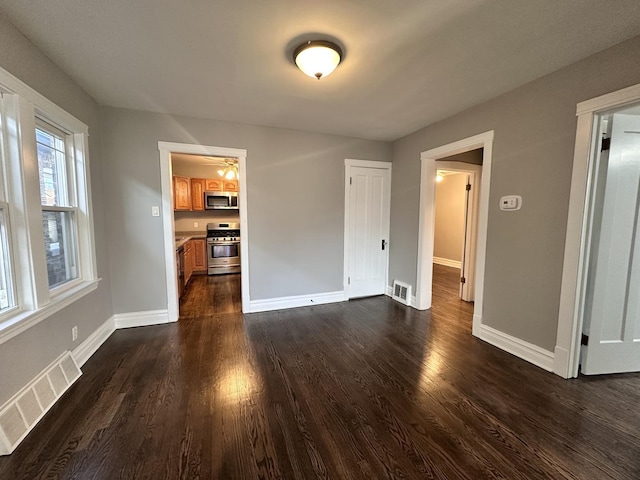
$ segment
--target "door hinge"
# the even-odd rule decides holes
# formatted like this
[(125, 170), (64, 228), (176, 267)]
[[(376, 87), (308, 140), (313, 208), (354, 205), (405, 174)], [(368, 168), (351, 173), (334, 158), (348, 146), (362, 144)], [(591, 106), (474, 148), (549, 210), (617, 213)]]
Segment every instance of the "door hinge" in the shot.
[(348, 285), (350, 285), (350, 275), (348, 278)]
[(466, 186), (466, 190), (469, 191), (471, 190), (471, 184), (467, 184)]
[(460, 279), (460, 283), (463, 284), (467, 283), (466, 282), (466, 278), (465, 277), (461, 277)]
[(611, 139), (612, 138), (603, 138), (602, 141), (601, 152), (607, 151), (610, 149)]
[(350, 185), (352, 185), (352, 177), (350, 177)]
[(381, 245), (381, 249), (384, 251), (387, 244), (385, 239), (382, 239)]
[(581, 345), (586, 346), (588, 346), (589, 340), (589, 336), (584, 334), (582, 334), (581, 341)]

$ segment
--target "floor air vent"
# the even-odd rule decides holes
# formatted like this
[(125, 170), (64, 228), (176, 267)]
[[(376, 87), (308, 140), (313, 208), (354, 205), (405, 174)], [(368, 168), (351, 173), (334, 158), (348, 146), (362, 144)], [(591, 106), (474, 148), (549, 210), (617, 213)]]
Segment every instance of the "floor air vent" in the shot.
[(409, 305), (410, 300), (411, 296), (411, 285), (395, 280), (394, 279), (393, 287), (392, 298), (397, 301), (405, 305)]
[(58, 399), (80, 376), (81, 372), (70, 352), (66, 352), (55, 361), (4, 405), (0, 409), (0, 455), (10, 454)]

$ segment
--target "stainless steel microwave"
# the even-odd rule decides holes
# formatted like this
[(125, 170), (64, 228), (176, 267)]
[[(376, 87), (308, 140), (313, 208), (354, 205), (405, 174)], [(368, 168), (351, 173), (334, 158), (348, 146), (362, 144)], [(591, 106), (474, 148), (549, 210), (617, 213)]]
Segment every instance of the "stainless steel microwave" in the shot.
[(239, 209), (238, 198), (238, 192), (220, 192), (206, 191), (204, 194), (204, 201), (205, 209)]

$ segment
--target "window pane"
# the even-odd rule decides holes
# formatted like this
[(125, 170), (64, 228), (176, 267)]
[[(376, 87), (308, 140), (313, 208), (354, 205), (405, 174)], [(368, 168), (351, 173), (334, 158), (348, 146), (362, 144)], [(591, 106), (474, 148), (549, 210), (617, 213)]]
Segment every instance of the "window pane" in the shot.
[(41, 204), (44, 206), (69, 206), (68, 201), (67, 189), (65, 148), (64, 139), (54, 134), (36, 127), (37, 153), (38, 158), (41, 198)]
[(5, 213), (4, 209), (0, 209), (0, 312), (7, 309), (14, 307), (15, 305), (10, 259), (8, 244), (8, 233), (7, 233)]
[(75, 216), (73, 212), (43, 211), (43, 224), (48, 275), (49, 287), (53, 288), (78, 277), (77, 267), (77, 263), (75, 229)]

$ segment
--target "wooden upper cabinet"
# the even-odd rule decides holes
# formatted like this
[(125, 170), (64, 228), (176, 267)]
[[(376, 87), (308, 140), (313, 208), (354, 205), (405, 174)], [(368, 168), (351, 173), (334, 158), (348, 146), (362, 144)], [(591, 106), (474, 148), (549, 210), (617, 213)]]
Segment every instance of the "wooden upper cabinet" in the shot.
[(192, 239), (191, 242), (193, 245), (194, 271), (207, 271), (206, 239)]
[(184, 210), (188, 211), (191, 210), (191, 185), (190, 178), (186, 177), (178, 176), (173, 176), (174, 190), (174, 210)]
[(191, 178), (191, 202), (192, 210), (197, 211), (204, 210), (204, 195), (206, 180), (197, 178)]
[(221, 179), (206, 179), (205, 182), (205, 187), (206, 191), (223, 191), (223, 180)]
[(232, 192), (237, 192), (238, 190), (238, 181), (236, 180), (226, 180), (226, 178), (223, 182), (223, 191)]

